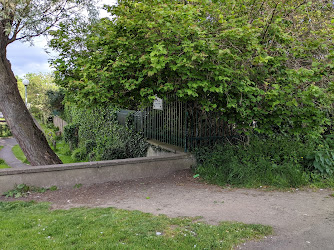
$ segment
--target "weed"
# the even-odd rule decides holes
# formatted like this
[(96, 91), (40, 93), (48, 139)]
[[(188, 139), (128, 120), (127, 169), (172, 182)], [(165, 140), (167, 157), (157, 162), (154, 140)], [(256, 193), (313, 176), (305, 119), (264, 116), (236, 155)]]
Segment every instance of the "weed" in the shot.
[(73, 188), (81, 188), (82, 186), (82, 184), (75, 184)]
[(28, 196), (31, 192), (34, 192), (43, 193), (49, 190), (52, 191), (58, 190), (56, 186), (51, 186), (50, 188), (46, 188), (40, 187), (29, 186), (25, 184), (18, 184), (20, 185), (15, 185), (15, 188), (4, 193), (3, 195), (7, 197), (19, 198)]

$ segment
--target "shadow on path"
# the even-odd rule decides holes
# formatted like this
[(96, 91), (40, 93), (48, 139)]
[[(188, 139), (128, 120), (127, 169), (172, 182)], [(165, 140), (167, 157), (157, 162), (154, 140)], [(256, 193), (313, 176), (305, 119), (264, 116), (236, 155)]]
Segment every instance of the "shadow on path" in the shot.
[(0, 158), (4, 160), (11, 168), (17, 168), (26, 167), (30, 165), (28, 165), (23, 163), (15, 157), (12, 151), (13, 145), (14, 147), (17, 143), (18, 144), (16, 140), (15, 139), (11, 137), (6, 137), (8, 138), (0, 138), (0, 146), (4, 146), (5, 147), (0, 150)]

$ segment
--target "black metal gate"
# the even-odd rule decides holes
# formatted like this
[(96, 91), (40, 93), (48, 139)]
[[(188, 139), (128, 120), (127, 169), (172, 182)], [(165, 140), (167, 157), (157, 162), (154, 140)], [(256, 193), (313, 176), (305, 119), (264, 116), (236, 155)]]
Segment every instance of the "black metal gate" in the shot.
[(218, 141), (222, 141), (227, 137), (233, 136), (233, 128), (223, 119), (221, 112), (215, 111), (204, 111), (193, 104), (175, 100), (170, 102), (164, 102), (163, 106), (163, 110), (157, 110), (152, 107), (149, 107), (141, 111), (135, 112), (132, 115), (135, 129), (144, 133), (144, 136), (150, 139), (154, 139), (166, 143), (178, 146), (183, 148), (185, 152), (190, 151), (197, 147), (212, 145)]

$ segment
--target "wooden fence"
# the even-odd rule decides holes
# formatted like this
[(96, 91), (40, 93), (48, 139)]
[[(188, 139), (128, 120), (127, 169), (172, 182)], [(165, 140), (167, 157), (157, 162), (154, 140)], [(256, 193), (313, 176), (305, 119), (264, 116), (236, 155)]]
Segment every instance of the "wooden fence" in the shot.
[(58, 127), (60, 132), (62, 133), (64, 132), (64, 128), (68, 123), (60, 118), (61, 117), (56, 116), (53, 118), (53, 122), (54, 126)]

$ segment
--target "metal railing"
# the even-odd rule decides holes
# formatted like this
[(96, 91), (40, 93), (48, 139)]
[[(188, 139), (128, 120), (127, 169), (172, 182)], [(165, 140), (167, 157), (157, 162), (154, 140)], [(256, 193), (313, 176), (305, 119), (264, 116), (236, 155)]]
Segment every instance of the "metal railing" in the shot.
[(157, 110), (152, 107), (145, 108), (144, 110), (131, 113), (132, 123), (135, 130), (143, 133), (145, 137), (181, 147), (183, 148), (185, 152), (193, 150), (194, 148), (211, 145), (219, 141), (223, 142), (226, 138), (234, 136), (233, 126), (228, 125), (221, 113), (217, 111), (212, 111), (208, 112), (203, 110), (192, 103), (185, 103), (174, 99), (173, 101), (165, 101), (163, 105), (163, 110)]

